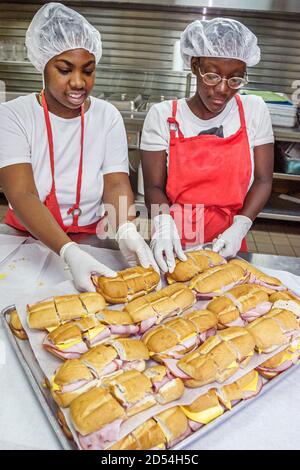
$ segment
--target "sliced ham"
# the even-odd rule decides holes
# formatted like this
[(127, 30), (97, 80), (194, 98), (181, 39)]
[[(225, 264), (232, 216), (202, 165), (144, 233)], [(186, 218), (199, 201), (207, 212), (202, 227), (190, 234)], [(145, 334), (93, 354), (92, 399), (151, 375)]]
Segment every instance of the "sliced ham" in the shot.
[(68, 384), (64, 385), (59, 393), (73, 392), (74, 391), (86, 385), (91, 381), (84, 379), (83, 380), (79, 380), (75, 382)]
[(122, 367), (123, 362), (121, 360), (117, 359), (115, 359), (103, 369), (100, 375), (101, 376), (109, 375), (110, 374), (118, 370)]
[(199, 335), (200, 342), (202, 343), (208, 339), (210, 337), (215, 335), (217, 330), (214, 328), (212, 328), (204, 332)]
[(231, 327), (236, 326), (241, 327), (245, 326), (245, 322), (240, 316), (235, 320), (231, 322), (227, 323), (226, 322), (226, 326)]
[(159, 389), (169, 382), (171, 380), (167, 377), (169, 376), (166, 376), (162, 379), (164, 380), (158, 381), (153, 383), (153, 390), (156, 394), (159, 390)]
[(293, 365), (293, 361), (291, 360), (286, 360), (288, 361), (284, 361), (282, 364), (275, 368), (271, 368), (260, 366), (257, 367), (258, 372), (259, 371), (270, 372), (274, 372), (274, 373), (278, 372), (278, 373), (286, 370), (292, 366)]
[(255, 320), (257, 318), (267, 313), (271, 310), (272, 306), (271, 302), (266, 301), (259, 304), (254, 308), (249, 310), (248, 311), (241, 314), (241, 316), (246, 322), (250, 322)]
[(69, 359), (78, 358), (84, 353), (88, 351), (88, 348), (86, 344), (82, 341), (78, 342), (79, 343), (74, 344), (68, 348), (62, 349), (58, 348), (60, 347), (55, 345), (50, 341), (48, 340), (47, 335), (43, 342), (43, 347), (44, 347), (49, 350), (52, 350), (55, 354), (64, 359)]
[(191, 377), (187, 375), (177, 367), (177, 362), (179, 362), (175, 359), (167, 358), (168, 359), (164, 359), (163, 361), (165, 365), (175, 377), (178, 377), (184, 379), (190, 379)]
[(84, 338), (89, 346), (91, 347), (96, 345), (100, 342), (112, 335), (111, 334), (109, 328), (106, 328), (102, 331), (92, 339), (90, 340), (88, 336), (89, 335), (84, 335)]
[(95, 432), (88, 435), (84, 436), (78, 433), (78, 436), (81, 448), (84, 450), (103, 450), (110, 444), (119, 439), (120, 427), (123, 420), (122, 419), (118, 419), (104, 426), (99, 430)]
[(258, 379), (256, 391), (246, 391), (243, 398), (244, 400), (249, 399), (258, 395), (260, 392), (263, 386), (263, 383), (261, 377), (258, 378)]
[(139, 326), (137, 325), (110, 325), (109, 327), (111, 334), (127, 337), (125, 336), (133, 336), (139, 333)]
[(223, 295), (226, 292), (234, 287), (244, 283), (248, 276), (248, 274), (246, 273), (241, 280), (234, 282), (222, 287), (218, 292), (200, 293), (196, 291), (195, 290), (197, 300), (203, 300), (210, 299), (214, 297)]
[(152, 317), (142, 321), (140, 325), (140, 328), (139, 333), (142, 334), (149, 330), (150, 328), (156, 324), (156, 317)]
[(211, 300), (200, 300), (200, 302), (199, 300), (195, 306), (195, 308), (191, 309), (191, 311), (194, 310), (205, 310), (210, 301)]
[(273, 290), (280, 291), (286, 290), (286, 287), (282, 285), (276, 286), (278, 285), (269, 284), (259, 279), (253, 274), (251, 274), (248, 283), (253, 284), (259, 285), (264, 287), (269, 288)]
[(193, 432), (197, 431), (198, 430), (202, 427), (203, 427), (203, 424), (195, 421), (193, 421), (189, 419), (188, 422), (189, 426)]

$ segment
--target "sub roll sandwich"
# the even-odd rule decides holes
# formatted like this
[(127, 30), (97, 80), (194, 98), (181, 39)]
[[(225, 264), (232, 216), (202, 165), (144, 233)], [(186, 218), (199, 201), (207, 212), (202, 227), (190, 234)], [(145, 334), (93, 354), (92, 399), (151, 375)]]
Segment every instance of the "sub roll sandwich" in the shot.
[(256, 370), (252, 370), (231, 384), (225, 385), (216, 390), (217, 395), (222, 405), (223, 405), (229, 410), (239, 402), (242, 400), (246, 400), (254, 397), (258, 395), (263, 387), (263, 383), (261, 378)]
[(210, 268), (225, 264), (227, 263), (226, 259), (217, 253), (210, 250), (199, 250), (195, 251), (186, 253), (187, 261), (181, 261), (178, 259), (176, 259), (176, 265), (174, 271), (166, 274), (166, 279), (169, 285), (176, 282), (185, 282), (189, 281), (194, 277)]
[(192, 388), (197, 387), (211, 383), (215, 381), (221, 383), (230, 377), (237, 371), (240, 366), (243, 367), (247, 365), (254, 353), (255, 342), (251, 334), (245, 328), (235, 327), (231, 327), (224, 330), (219, 331), (216, 335), (209, 338), (197, 349), (185, 355), (180, 359), (168, 359), (165, 363), (172, 374), (177, 377), (181, 378), (186, 386)]
[(213, 313), (206, 310), (196, 310), (166, 321), (162, 324), (152, 328), (141, 337), (150, 352), (150, 357), (158, 362), (165, 363), (169, 359), (178, 359), (182, 357), (187, 353), (195, 349), (209, 337), (216, 333), (217, 321), (217, 316)]
[(286, 290), (287, 289), (280, 280), (274, 277), (266, 275), (261, 271), (246, 261), (241, 259), (233, 259), (229, 261), (229, 265), (239, 266), (243, 268), (249, 275), (249, 279), (247, 282), (251, 284), (256, 284), (266, 288), (278, 291)]
[(108, 449), (109, 450), (158, 450), (169, 449), (186, 437), (192, 432), (188, 424), (188, 420), (184, 413), (179, 406), (175, 406), (160, 413), (139, 426), (133, 431)]
[(258, 353), (270, 353), (283, 346), (292, 342), (299, 334), (299, 319), (291, 312), (286, 310), (272, 309), (269, 313), (249, 324), (246, 329), (252, 336), (255, 342), (255, 348)]
[(80, 320), (66, 323), (51, 331), (45, 338), (43, 342), (44, 348), (54, 355), (64, 360), (78, 358), (91, 348), (109, 340), (120, 337), (135, 336), (139, 331), (139, 326), (134, 324), (130, 316), (125, 312), (104, 309), (101, 313), (93, 316), (86, 317)]
[(227, 263), (223, 265), (211, 268), (196, 276), (190, 281), (189, 286), (196, 294), (197, 300), (207, 300), (223, 294), (237, 285), (247, 282), (249, 275), (243, 267)]
[(101, 387), (94, 387), (80, 395), (71, 402), (70, 409), (70, 415), (75, 428), (78, 434), (78, 438), (82, 449), (89, 450), (100, 450), (107, 447), (114, 442), (119, 440), (120, 428), (123, 421), (130, 417), (159, 403), (168, 403), (181, 397), (184, 391), (184, 387), (182, 381), (175, 378), (171, 378), (167, 381), (164, 380), (167, 375), (167, 371), (159, 370), (158, 373), (152, 370), (144, 373), (134, 370), (121, 372), (110, 378), (104, 380)]
[(67, 360), (55, 373), (51, 380), (50, 389), (52, 395), (54, 399), (59, 406), (65, 407), (69, 406), (73, 399), (84, 392), (95, 386), (99, 386), (104, 378), (108, 377), (120, 370), (128, 370), (135, 369), (142, 372), (146, 366), (145, 360), (149, 359), (148, 351), (144, 344), (138, 339), (123, 339), (113, 340), (109, 343), (97, 346), (85, 353), (78, 359)]
[(98, 293), (100, 293), (109, 304), (115, 304), (126, 303), (138, 297), (140, 297), (153, 291), (158, 285), (160, 281), (160, 276), (152, 267), (144, 268), (140, 266), (126, 269), (118, 272), (116, 278), (109, 278), (102, 276), (98, 277), (94, 275), (92, 278)]
[(182, 405), (171, 408), (148, 420), (115, 444), (108, 449), (110, 450), (159, 450), (173, 447), (182, 440), (222, 415), (227, 410), (229, 410), (239, 402), (256, 396), (260, 391), (262, 387), (262, 381), (258, 373), (254, 370), (242, 377), (232, 384), (224, 386), (219, 389), (211, 389), (206, 393), (201, 395), (189, 405)]
[(9, 324), (10, 329), (15, 336), (22, 340), (26, 340), (29, 338), (28, 337), (23, 327), (17, 312), (18, 311), (14, 310), (10, 313), (10, 317)]
[(300, 301), (299, 297), (294, 294), (293, 292), (286, 290), (287, 291), (283, 291), (272, 293), (270, 296), (270, 300), (272, 303), (272, 309), (286, 310), (290, 311), (295, 314), (299, 319), (300, 317)]
[(133, 320), (135, 324), (139, 324), (140, 328), (139, 333), (142, 334), (156, 324), (158, 324), (168, 317), (180, 315), (184, 311), (193, 306), (196, 301), (194, 293), (187, 287), (183, 284), (177, 283), (166, 287), (157, 292), (151, 293), (141, 298), (135, 299), (127, 304), (124, 310)]
[(224, 412), (224, 408), (221, 404), (219, 400), (215, 389), (210, 389), (208, 392), (200, 396), (189, 405), (181, 406), (181, 410), (183, 411), (187, 418), (190, 429), (194, 432), (223, 414)]
[(269, 380), (275, 377), (281, 373), (288, 369), (298, 362), (300, 357), (300, 339), (296, 339), (285, 349), (274, 356), (260, 365), (256, 369), (260, 375)]
[(261, 289), (260, 286), (247, 284), (242, 284), (231, 289), (221, 296), (217, 297), (210, 301), (206, 308), (218, 316), (218, 327), (221, 329), (230, 326), (243, 326), (270, 311), (272, 307), (272, 303), (269, 299), (269, 295), (266, 289)]
[(56, 328), (60, 325), (71, 320), (79, 319), (95, 314), (103, 309), (107, 305), (103, 297), (97, 293), (81, 293), (83, 294), (57, 296), (50, 300), (45, 301), (32, 305), (27, 305), (27, 319), (29, 327), (33, 329), (44, 330), (48, 330)]

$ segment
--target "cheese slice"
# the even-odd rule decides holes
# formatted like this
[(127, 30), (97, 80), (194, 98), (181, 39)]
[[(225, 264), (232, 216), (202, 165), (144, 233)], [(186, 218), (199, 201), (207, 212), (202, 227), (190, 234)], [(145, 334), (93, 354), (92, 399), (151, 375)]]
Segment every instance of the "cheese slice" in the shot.
[(68, 343), (60, 343), (56, 345), (56, 348), (62, 350), (64, 350), (70, 348), (70, 347), (79, 343), (82, 342), (82, 339), (77, 339), (77, 340), (66, 342)]
[(181, 342), (183, 342), (189, 339), (197, 336), (197, 333), (192, 333), (188, 335), (182, 339), (181, 338)]
[(222, 415), (224, 411), (221, 405), (217, 405), (217, 406), (198, 412), (193, 412), (189, 411), (188, 407), (180, 406), (180, 407), (187, 417), (192, 420), (196, 422), (198, 422), (202, 424), (207, 424), (218, 417), (218, 416)]
[(85, 333), (85, 336), (90, 340), (92, 340), (99, 334), (104, 330), (106, 329), (106, 327), (105, 325), (102, 325), (95, 327), (89, 330)]
[(238, 365), (236, 361), (233, 361), (229, 366), (228, 365), (226, 369), (234, 369), (238, 367)]
[(61, 389), (55, 382), (54, 380), (55, 376), (52, 376), (50, 380), (51, 388), (52, 391), (60, 391)]
[(242, 390), (246, 392), (249, 391), (253, 392), (257, 391), (257, 387), (258, 383), (259, 375), (257, 371), (255, 371), (255, 376), (253, 380), (249, 383), (243, 387), (242, 386)]

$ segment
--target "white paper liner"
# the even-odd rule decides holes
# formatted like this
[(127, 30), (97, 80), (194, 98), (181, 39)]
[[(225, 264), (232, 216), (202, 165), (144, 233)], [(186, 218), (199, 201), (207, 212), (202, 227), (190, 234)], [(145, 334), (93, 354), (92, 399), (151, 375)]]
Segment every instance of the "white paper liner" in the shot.
[[(58, 295), (63, 295), (77, 293), (72, 282), (66, 281), (50, 288), (41, 289), (33, 295), (21, 301), (16, 303), (16, 307), (34, 353), (39, 363), (47, 378), (51, 379), (55, 371), (63, 362), (49, 353), (41, 346), (46, 334), (45, 332), (32, 330), (28, 327), (26, 317), (26, 306)], [(227, 384), (234, 382), (276, 354), (288, 347), (287, 344), (268, 354), (259, 354), (255, 353), (248, 365), (244, 368), (240, 368), (235, 374), (222, 384), (214, 382), (204, 386), (192, 389), (186, 388), (184, 394), (180, 399), (165, 405), (157, 405), (128, 419), (121, 425), (119, 439), (123, 439), (122, 438), (148, 419), (161, 412), (169, 408), (179, 405), (189, 405), (198, 397), (212, 388), (219, 388)], [(294, 292), (300, 294), (300, 281), (299, 277), (292, 274), (268, 269), (268, 274), (279, 278), (279, 274), (283, 283)], [(123, 263), (120, 259), (120, 252), (112, 250), (98, 249), (101, 256), (101, 261), (113, 269), (122, 269), (118, 266)], [(80, 446), (76, 432), (70, 418), (70, 414), (68, 409), (61, 408), (70, 429), (79, 448)], [(108, 308), (119, 309), (124, 305), (115, 305)], [(157, 364), (152, 361), (147, 361), (147, 367)], [(110, 258), (110, 263), (106, 262), (108, 257)], [(193, 308), (197, 308), (197, 303)], [(114, 444), (110, 443), (108, 447)]]
[(0, 263), (1, 263), (6, 259), (21, 245), (26, 241), (26, 237), (22, 237), (9, 235), (0, 234)]

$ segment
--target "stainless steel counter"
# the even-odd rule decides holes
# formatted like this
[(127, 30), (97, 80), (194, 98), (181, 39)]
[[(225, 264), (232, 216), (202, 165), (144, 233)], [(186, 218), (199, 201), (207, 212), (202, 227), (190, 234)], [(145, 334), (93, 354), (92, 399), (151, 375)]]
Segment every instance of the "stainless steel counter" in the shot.
[[(282, 256), (266, 254), (246, 253), (239, 253), (240, 256), (250, 262), (267, 268), (287, 271), (300, 276), (300, 258), (296, 257)], [(117, 243), (113, 240), (99, 240), (96, 235), (80, 234), (70, 236), (70, 238), (80, 244), (84, 244), (101, 248), (118, 249)], [(14, 229), (4, 224), (0, 224), (0, 234), (6, 234), (11, 235), (24, 236), (24, 233)]]

